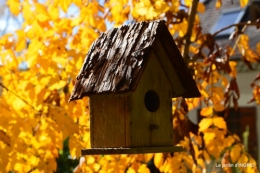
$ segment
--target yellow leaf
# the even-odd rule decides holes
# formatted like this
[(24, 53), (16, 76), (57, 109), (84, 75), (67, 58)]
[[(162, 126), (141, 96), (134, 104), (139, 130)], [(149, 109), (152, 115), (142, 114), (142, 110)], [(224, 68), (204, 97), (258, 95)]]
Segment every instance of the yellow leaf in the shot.
[(183, 158), (183, 159), (185, 163), (189, 169), (192, 169), (193, 163), (193, 162), (192, 158), (187, 155), (186, 154)]
[(197, 11), (201, 13), (204, 13), (205, 11), (205, 7), (203, 3), (199, 2), (197, 7)]
[(200, 115), (207, 117), (213, 114), (213, 108), (210, 106), (203, 108), (200, 113)]
[(138, 172), (139, 173), (150, 173), (150, 171), (146, 164), (143, 164), (139, 167)]
[(212, 124), (213, 123), (212, 118), (203, 118), (199, 124), (199, 131), (204, 131), (209, 128)]
[(222, 0), (217, 0), (215, 7), (216, 5), (216, 9), (219, 9), (220, 8), (222, 4)]
[(156, 11), (160, 12), (158, 13), (163, 13), (169, 10), (169, 8), (167, 4), (164, 0), (157, 0), (156, 2), (155, 0), (155, 5), (154, 5), (156, 9)]
[(225, 146), (226, 147), (230, 147), (235, 141), (235, 139), (231, 136), (227, 136), (229, 137), (225, 138), (223, 143)]
[(154, 155), (155, 154), (144, 154), (144, 159), (146, 163), (150, 161)]
[(216, 136), (216, 135), (215, 131), (211, 128), (210, 128), (205, 131), (204, 132), (204, 138), (205, 142), (213, 140)]
[(240, 156), (241, 148), (237, 143), (231, 150), (230, 155), (232, 163), (235, 163), (238, 159)]
[(213, 120), (213, 124), (217, 127), (221, 129), (227, 129), (226, 123), (224, 119), (221, 117), (214, 117)]
[(248, 161), (248, 156), (247, 158), (246, 154), (243, 153), (243, 155), (242, 153), (238, 160), (238, 163), (242, 163), (241, 164), (249, 162)]
[(192, 3), (192, 0), (186, 0), (184, 1), (186, 6), (190, 7)]
[(62, 10), (66, 13), (68, 9), (69, 5), (70, 7), (71, 1), (69, 0), (62, 0), (61, 2), (60, 0), (60, 5)]
[(38, 21), (43, 23), (49, 21), (50, 19), (49, 15), (44, 13), (40, 13), (36, 15), (36, 18)]
[(20, 12), (20, 1), (18, 0), (8, 0), (7, 3), (8, 7), (9, 5), (10, 10), (13, 14), (17, 16)]
[(240, 0), (240, 5), (243, 9), (248, 3), (248, 0)]
[(219, 158), (221, 151), (219, 147), (215, 144), (216, 145), (213, 145), (209, 147), (208, 148), (209, 153), (216, 159)]
[[(57, 20), (59, 17), (59, 9), (56, 7), (52, 5), (48, 7), (49, 14), (52, 19), (53, 20)], [(74, 18), (73, 22), (75, 20)]]
[(161, 153), (156, 153), (154, 156), (154, 163), (157, 168), (160, 168), (163, 164), (163, 154)]
[(29, 19), (33, 17), (31, 7), (29, 3), (25, 2), (24, 3), (22, 11), (24, 19), (24, 20), (28, 21)]
[(136, 173), (136, 171), (131, 167), (128, 168), (126, 173)]
[(18, 39), (16, 45), (16, 51), (19, 52), (23, 50), (26, 46), (26, 38), (25, 34), (23, 30), (17, 30), (16, 33), (18, 37)]
[(233, 134), (234, 139), (240, 142), (240, 138), (235, 134)]
[(57, 89), (58, 90), (62, 88), (66, 85), (67, 82), (65, 81), (61, 81), (63, 80), (60, 81), (55, 83), (48, 88), (51, 90)]
[(173, 171), (178, 170), (179, 170), (181, 163), (182, 159), (180, 157), (176, 156), (175, 155), (172, 159), (172, 163), (171, 161), (172, 166), (172, 170), (175, 170)]
[(205, 149), (203, 152), (203, 156), (205, 160), (208, 164), (210, 163), (211, 159), (207, 151)]
[[(198, 158), (197, 161), (198, 165), (199, 165), (203, 168), (205, 168), (205, 162), (202, 158)], [(207, 159), (205, 158), (204, 158), (205, 160)]]
[(231, 68), (230, 76), (236, 78), (237, 74), (236, 67), (237, 63), (233, 61), (229, 61), (229, 64)]

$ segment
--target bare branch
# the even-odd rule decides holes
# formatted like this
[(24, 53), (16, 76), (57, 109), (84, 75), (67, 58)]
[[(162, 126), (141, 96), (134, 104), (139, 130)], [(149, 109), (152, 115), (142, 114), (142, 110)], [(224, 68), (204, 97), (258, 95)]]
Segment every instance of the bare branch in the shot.
[(256, 26), (260, 24), (257, 22), (240, 22), (242, 23), (233, 24), (223, 28), (219, 30), (213, 34), (211, 35), (215, 36), (222, 32), (223, 31), (228, 29), (232, 27), (245, 26)]
[(1, 88), (2, 87), (13, 94), (25, 103), (35, 110), (35, 108), (25, 100), (18, 95), (14, 92), (12, 91), (4, 85), (1, 83), (0, 84)]

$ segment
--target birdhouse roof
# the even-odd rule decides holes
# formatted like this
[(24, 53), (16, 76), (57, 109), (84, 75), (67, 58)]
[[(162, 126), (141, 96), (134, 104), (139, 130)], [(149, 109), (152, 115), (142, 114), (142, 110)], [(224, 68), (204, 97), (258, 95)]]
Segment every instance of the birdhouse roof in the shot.
[(199, 97), (200, 95), (197, 86), (184, 62), (184, 61), (164, 21), (160, 20), (161, 21), (144, 22), (136, 23), (128, 25), (124, 25), (118, 28), (114, 28), (100, 35), (90, 48), (80, 72), (76, 79), (75, 85), (69, 101), (84, 98), (82, 97), (100, 93), (115, 93), (130, 92), (134, 91), (142, 75), (146, 65), (148, 62), (150, 53), (156, 48), (156, 41), (161, 40), (170, 60), (182, 83), (186, 91), (183, 95), (183, 97)]

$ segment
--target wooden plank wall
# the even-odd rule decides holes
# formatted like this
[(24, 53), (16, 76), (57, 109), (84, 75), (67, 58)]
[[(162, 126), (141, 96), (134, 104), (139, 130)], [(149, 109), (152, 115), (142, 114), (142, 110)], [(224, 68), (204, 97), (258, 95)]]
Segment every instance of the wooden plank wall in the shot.
[[(162, 146), (173, 145), (173, 130), (171, 117), (172, 115), (171, 91), (171, 87), (170, 83), (161, 66), (155, 54), (152, 53), (149, 61), (142, 76), (138, 86), (136, 90), (132, 95), (131, 116), (131, 128), (130, 132), (131, 140), (130, 145), (131, 147), (148, 146)], [(156, 91), (159, 96), (160, 100), (160, 105), (157, 111), (153, 112), (148, 111), (145, 106), (144, 101), (145, 93), (150, 90)], [(150, 124), (158, 125), (159, 129), (150, 130)]]
[(126, 122), (127, 120), (129, 109), (128, 110), (129, 104), (129, 94), (103, 94), (90, 97), (91, 103), (91, 121), (90, 125), (91, 131), (91, 148), (101, 148), (122, 147), (127, 147), (129, 142), (126, 134), (129, 122)]

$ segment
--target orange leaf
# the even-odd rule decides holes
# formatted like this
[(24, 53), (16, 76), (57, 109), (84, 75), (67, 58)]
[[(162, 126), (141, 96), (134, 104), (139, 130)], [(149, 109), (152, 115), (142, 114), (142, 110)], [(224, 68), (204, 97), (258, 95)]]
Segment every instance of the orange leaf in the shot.
[(222, 0), (217, 0), (216, 5), (215, 3), (216, 9), (219, 9), (220, 8), (222, 4)]
[(243, 153), (243, 155), (242, 153), (238, 160), (238, 164), (239, 163), (243, 164), (248, 162), (248, 156), (247, 158), (246, 154)]
[(235, 163), (238, 159), (240, 155), (241, 149), (242, 148), (238, 145), (235, 145), (232, 149), (230, 153), (230, 155), (232, 163)]
[(220, 112), (224, 110), (225, 108), (225, 106), (221, 104), (214, 104), (213, 109), (218, 112)]
[(0, 130), (0, 140), (4, 142), (6, 145), (10, 146), (10, 137), (6, 134), (7, 133), (2, 130)]
[(203, 108), (200, 113), (200, 115), (205, 116), (205, 117), (209, 116), (213, 114), (213, 108), (210, 106)]
[(235, 141), (235, 139), (231, 136), (227, 136), (229, 137), (225, 138), (223, 143), (225, 146), (226, 147), (230, 147)]
[(211, 162), (211, 159), (207, 151), (204, 150), (203, 152), (203, 156), (206, 162), (209, 163)]
[(217, 127), (221, 129), (227, 129), (226, 123), (224, 119), (221, 117), (214, 117), (213, 120), (213, 124)]
[(201, 13), (204, 13), (205, 11), (205, 7), (203, 3), (199, 2), (197, 7), (197, 11)]

